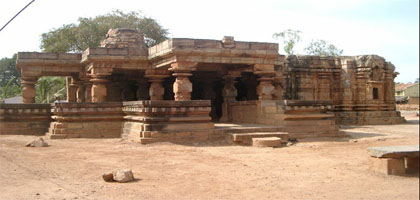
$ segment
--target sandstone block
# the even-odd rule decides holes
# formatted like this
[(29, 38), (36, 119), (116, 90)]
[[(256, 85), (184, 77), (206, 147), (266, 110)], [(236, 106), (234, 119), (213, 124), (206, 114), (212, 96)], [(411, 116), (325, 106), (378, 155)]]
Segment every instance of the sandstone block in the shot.
[(267, 137), (265, 138), (253, 138), (252, 141), (252, 145), (258, 147), (281, 147), (283, 144), (282, 139), (278, 137)]
[(389, 175), (401, 175), (405, 174), (405, 164), (404, 159), (400, 158), (399, 159), (393, 158), (380, 158), (370, 157), (369, 166), (370, 169), (377, 172)]

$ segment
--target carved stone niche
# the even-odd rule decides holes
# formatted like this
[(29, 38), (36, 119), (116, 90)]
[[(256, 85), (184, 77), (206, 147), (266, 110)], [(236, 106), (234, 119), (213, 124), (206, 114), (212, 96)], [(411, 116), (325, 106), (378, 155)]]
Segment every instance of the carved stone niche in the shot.
[(385, 78), (384, 68), (383, 70), (381, 67), (377, 66), (375, 66), (371, 71), (369, 75), (371, 80), (376, 81), (383, 81)]

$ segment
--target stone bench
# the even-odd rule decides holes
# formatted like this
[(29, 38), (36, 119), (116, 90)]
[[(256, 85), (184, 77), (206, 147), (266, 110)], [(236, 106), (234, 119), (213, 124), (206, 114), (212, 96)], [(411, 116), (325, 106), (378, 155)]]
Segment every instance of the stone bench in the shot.
[(390, 175), (403, 175), (407, 173), (411, 173), (416, 172), (418, 173), (419, 169), (419, 145), (408, 145), (406, 146), (392, 146), (374, 147), (370, 147), (367, 149), (370, 155), (370, 169), (378, 172), (383, 173)]

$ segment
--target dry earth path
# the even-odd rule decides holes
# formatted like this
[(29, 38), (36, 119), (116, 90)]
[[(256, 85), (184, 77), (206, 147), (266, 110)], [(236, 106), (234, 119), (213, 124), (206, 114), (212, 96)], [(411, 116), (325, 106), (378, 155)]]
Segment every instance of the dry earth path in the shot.
[[(419, 200), (419, 175), (403, 176), (388, 176), (368, 171), (368, 156), (366, 148), (372, 146), (419, 144), (419, 119), (413, 115), (408, 115), (408, 124), (379, 126), (349, 126), (341, 127), (352, 137), (337, 139), (306, 139), (286, 148), (261, 148), (237, 146), (226, 146), (218, 144), (206, 145), (179, 145), (164, 143), (142, 145), (117, 139), (81, 139), (47, 140), (51, 146), (44, 148), (28, 148), (23, 145), (35, 136), (0, 136), (0, 199), (212, 199), (413, 199)], [(116, 168), (132, 168), (136, 181), (129, 183), (109, 183), (102, 180), (101, 175)]]

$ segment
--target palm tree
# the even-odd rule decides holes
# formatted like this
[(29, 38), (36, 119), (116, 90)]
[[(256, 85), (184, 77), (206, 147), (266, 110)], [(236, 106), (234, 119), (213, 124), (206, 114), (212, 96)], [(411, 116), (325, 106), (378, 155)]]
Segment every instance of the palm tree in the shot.
[(41, 103), (48, 103), (54, 101), (55, 97), (55, 95), (60, 96), (62, 99), (65, 95), (64, 89), (65, 87), (65, 79), (61, 77), (43, 77), (39, 79), (37, 84), (36, 85), (36, 102)]

